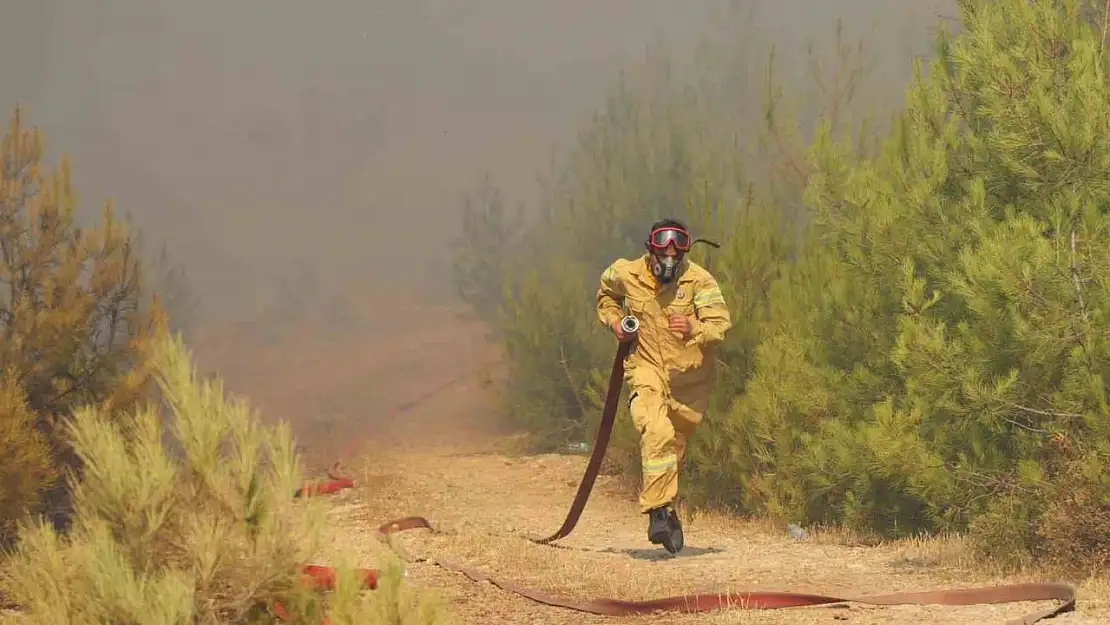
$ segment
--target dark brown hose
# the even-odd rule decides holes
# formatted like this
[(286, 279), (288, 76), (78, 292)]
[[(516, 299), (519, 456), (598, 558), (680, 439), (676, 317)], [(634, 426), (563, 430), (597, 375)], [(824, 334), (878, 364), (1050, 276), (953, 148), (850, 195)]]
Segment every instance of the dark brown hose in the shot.
[(581, 516), (598, 475), (609, 444), (617, 410), (620, 393), (623, 384), (624, 362), (633, 344), (632, 340), (620, 343), (612, 365), (607, 394), (598, 431), (589, 462), (567, 515), (562, 525), (554, 534), (542, 539), (529, 539), (534, 542), (545, 545), (565, 537), (572, 532)]

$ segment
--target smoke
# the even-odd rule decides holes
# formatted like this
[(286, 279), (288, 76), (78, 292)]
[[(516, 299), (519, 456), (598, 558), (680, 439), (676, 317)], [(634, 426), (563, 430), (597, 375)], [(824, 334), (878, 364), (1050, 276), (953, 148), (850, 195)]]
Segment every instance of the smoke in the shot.
[(155, 240), (166, 240), (174, 258), (183, 264), (208, 316), (248, 316), (272, 299), (281, 280), (307, 266), (331, 289), (373, 293), (445, 287), (448, 274), (441, 266), (446, 243), (457, 227), (458, 196), (485, 169), (493, 170), (515, 196), (527, 198), (536, 172), (545, 168), (552, 143), (570, 136), (579, 117), (596, 102), (621, 60), (635, 57), (654, 33), (688, 39), (704, 25), (710, 4), (682, 8), (664, 0), (554, 3), (495, 0), (480, 2), (242, 0), (217, 2), (39, 0), (6, 7), (0, 25), (5, 80), (0, 87), (0, 101), (10, 110), (17, 102), (27, 107), (29, 121), (44, 128), (50, 156), (70, 155), (82, 208), (90, 214), (109, 197)]
[(533, 199), (535, 172), (547, 168), (553, 143), (572, 141), (577, 123), (596, 105), (621, 64), (638, 57), (649, 40), (658, 35), (679, 46), (697, 41), (723, 5), (754, 5), (757, 28), (784, 50), (801, 50), (808, 39), (829, 40), (837, 17), (845, 18), (850, 36), (870, 36), (888, 61), (882, 71), (906, 74), (907, 54), (928, 50), (927, 26), (953, 1), (903, 4), (872, 0), (676, 3), (669, 0), (481, 0), (300, 0), (175, 1), (165, 0), (40, 0), (9, 3), (0, 22), (0, 42), (5, 79), (0, 86), (0, 104), (26, 104), (30, 121), (45, 129), (50, 153), (71, 155), (83, 208), (91, 210), (110, 197), (155, 239), (165, 239), (188, 275), (209, 315), (246, 314), (274, 296), (275, 283), (306, 264), (332, 288), (368, 292), (445, 286), (444, 245), (457, 226), (458, 195), (488, 168), (511, 198)]
[(322, 312), (339, 325), (335, 302), (371, 299), (379, 316), (359, 321), (369, 337), (394, 327), (404, 315), (394, 304), (449, 294), (447, 244), (459, 227), (460, 195), (489, 170), (509, 202), (537, 198), (536, 174), (549, 168), (553, 148), (573, 143), (578, 128), (599, 105), (620, 68), (642, 57), (649, 42), (660, 37), (675, 51), (696, 43), (727, 9), (752, 12), (751, 30), (778, 47), (785, 81), (806, 80), (805, 42), (827, 49), (842, 17), (848, 42), (863, 36), (877, 60), (873, 68), (897, 104), (910, 73), (912, 56), (928, 52), (937, 13), (951, 13), (955, 0), (904, 3), (881, 0), (674, 1), (670, 0), (127, 0), (9, 0), (0, 18), (0, 105), (26, 107), (28, 122), (44, 129), (49, 157), (70, 156), (81, 210), (91, 217), (106, 198), (130, 215), (156, 252), (162, 242), (186, 273), (204, 325), (251, 323), (267, 327), (270, 317)]

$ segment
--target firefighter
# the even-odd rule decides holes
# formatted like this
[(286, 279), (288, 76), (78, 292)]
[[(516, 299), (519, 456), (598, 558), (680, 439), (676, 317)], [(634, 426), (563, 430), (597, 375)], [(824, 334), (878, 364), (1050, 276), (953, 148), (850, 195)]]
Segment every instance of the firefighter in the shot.
[[(693, 241), (687, 227), (676, 219), (665, 219), (652, 225), (644, 254), (634, 259), (619, 258), (603, 272), (596, 296), (596, 311), (600, 320), (613, 331), (619, 341), (637, 340), (625, 362), (625, 381), (630, 389), (629, 411), (639, 435), (643, 478), (639, 497), (640, 511), (648, 516), (648, 539), (653, 544), (661, 544), (673, 554), (683, 549), (682, 525), (674, 508), (678, 490), (678, 478), (687, 445), (706, 412), (715, 377), (715, 349), (731, 326), (730, 312), (715, 278), (704, 268), (685, 258), (693, 243), (709, 241)], [(637, 317), (640, 326), (633, 336), (620, 327), (625, 314)]]

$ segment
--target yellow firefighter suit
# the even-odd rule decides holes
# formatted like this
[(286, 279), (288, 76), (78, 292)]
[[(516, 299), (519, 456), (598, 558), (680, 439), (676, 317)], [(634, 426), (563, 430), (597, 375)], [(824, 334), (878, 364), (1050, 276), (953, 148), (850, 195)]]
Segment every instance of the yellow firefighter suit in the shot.
[[(706, 269), (686, 259), (676, 281), (660, 285), (649, 268), (649, 254), (645, 253), (637, 259), (618, 259), (603, 272), (596, 296), (596, 309), (599, 319), (609, 327), (628, 313), (640, 321), (635, 345), (625, 361), (625, 380), (630, 389), (630, 414), (640, 438), (643, 479), (639, 503), (643, 512), (674, 502), (678, 491), (678, 475), (688, 441), (705, 414), (715, 377), (715, 348), (731, 325), (730, 313), (716, 280)], [(685, 340), (669, 329), (669, 315), (678, 313), (692, 319), (692, 334)]]

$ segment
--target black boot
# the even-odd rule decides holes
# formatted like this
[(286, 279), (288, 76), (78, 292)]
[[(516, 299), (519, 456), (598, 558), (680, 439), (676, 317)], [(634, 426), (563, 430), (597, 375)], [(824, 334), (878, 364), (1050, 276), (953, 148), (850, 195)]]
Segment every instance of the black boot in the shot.
[(669, 506), (662, 506), (651, 510), (648, 514), (649, 520), (648, 535), (649, 541), (653, 544), (662, 544), (669, 553), (676, 553), (684, 547), (684, 537), (681, 524), (676, 512)]

